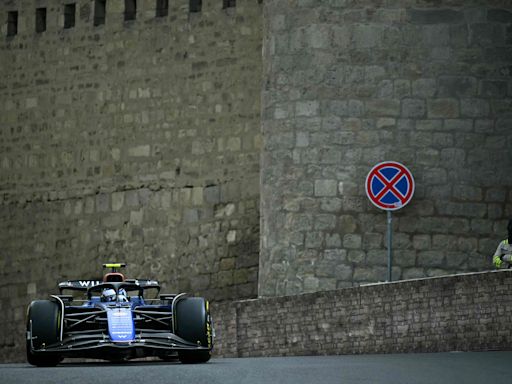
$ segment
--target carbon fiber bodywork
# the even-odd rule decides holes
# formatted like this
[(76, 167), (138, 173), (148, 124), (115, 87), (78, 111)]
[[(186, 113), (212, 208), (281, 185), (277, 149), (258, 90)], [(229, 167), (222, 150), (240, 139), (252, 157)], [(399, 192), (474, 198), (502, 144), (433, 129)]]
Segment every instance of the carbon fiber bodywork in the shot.
[[(158, 282), (151, 280), (127, 280), (123, 282), (105, 282), (91, 280), (69, 281), (58, 284), (61, 294), (50, 296), (59, 307), (59, 328), (57, 332), (57, 342), (47, 344), (38, 342), (32, 331), (32, 320), (28, 318), (27, 329), (27, 348), (33, 356), (48, 356), (94, 358), (113, 360), (119, 360), (153, 356), (167, 358), (181, 351), (211, 351), (212, 345), (211, 320), (208, 311), (208, 302), (204, 301), (205, 307), (207, 341), (186, 340), (177, 334), (176, 314), (178, 303), (188, 298), (186, 294), (177, 294), (159, 295), (157, 299), (144, 299), (144, 291), (150, 289), (160, 290)], [(123, 326), (129, 327), (133, 324), (132, 332), (126, 341), (115, 339), (112, 328), (112, 319), (108, 313), (125, 313), (128, 317)], [(106, 289), (113, 289), (116, 293), (116, 300), (107, 302), (102, 301), (101, 294)], [(78, 300), (74, 296), (63, 294), (65, 290), (82, 291), (85, 295), (86, 299)], [(129, 294), (127, 300), (118, 293), (123, 290)]]

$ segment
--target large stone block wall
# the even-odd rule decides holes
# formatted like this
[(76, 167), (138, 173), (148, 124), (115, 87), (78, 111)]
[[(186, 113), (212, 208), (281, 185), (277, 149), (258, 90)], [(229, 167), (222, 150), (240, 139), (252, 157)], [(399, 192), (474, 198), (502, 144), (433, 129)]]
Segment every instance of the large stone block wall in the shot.
[(465, 351), (510, 350), (512, 331), (512, 271), (496, 271), (461, 275), (430, 278), (393, 283), (387, 283), (291, 296), (255, 299), (212, 305), (212, 312), (216, 330), (215, 351), (218, 356), (231, 357), (305, 355), (323, 355), (375, 353)]
[(284, 295), (337, 288), (386, 280), (386, 214), (369, 203), (364, 190), (365, 178), (372, 166), (384, 160), (400, 161), (412, 170), (416, 183), (415, 197), (409, 205), (394, 214), (394, 279), (404, 279), (491, 268), (490, 257), (506, 234), (506, 221), (512, 214), (512, 80), (512, 9), (510, 1), (430, 1), (412, 0), (390, 1), (270, 0), (265, 2), (264, 25), (264, 55), (262, 183), (262, 212), (259, 292), (261, 296)]
[[(94, 0), (76, 0), (76, 26), (64, 30), (64, 1), (21, 1), (3, 1), (0, 7), (0, 330), (0, 360), (21, 355), (24, 347), (24, 319), (27, 303), (55, 292), (59, 279), (101, 277), (101, 262), (127, 261), (127, 276), (156, 278), (163, 283), (165, 292), (185, 291), (220, 300), (257, 296), (259, 228), (259, 182), (261, 55), (261, 4), (255, 0), (238, 0), (235, 7), (224, 9), (222, 0), (203, 0), (201, 13), (189, 13), (189, 0), (172, 0), (167, 17), (155, 18), (155, 1), (138, 1), (137, 19), (123, 22), (124, 0), (107, 0), (106, 25), (93, 26)], [(35, 7), (47, 7), (47, 31), (35, 33)], [(7, 37), (7, 11), (18, 11), (18, 35)]]

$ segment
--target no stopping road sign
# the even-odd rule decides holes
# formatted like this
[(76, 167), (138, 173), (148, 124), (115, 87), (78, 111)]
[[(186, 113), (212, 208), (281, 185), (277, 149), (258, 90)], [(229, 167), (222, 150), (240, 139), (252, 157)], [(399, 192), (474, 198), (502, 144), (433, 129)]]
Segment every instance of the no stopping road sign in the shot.
[(392, 211), (400, 209), (409, 203), (414, 193), (415, 184), (412, 174), (403, 164), (391, 161), (386, 161), (375, 165), (370, 171), (367, 176), (365, 185), (367, 195), (371, 202), (378, 208), (388, 211)]

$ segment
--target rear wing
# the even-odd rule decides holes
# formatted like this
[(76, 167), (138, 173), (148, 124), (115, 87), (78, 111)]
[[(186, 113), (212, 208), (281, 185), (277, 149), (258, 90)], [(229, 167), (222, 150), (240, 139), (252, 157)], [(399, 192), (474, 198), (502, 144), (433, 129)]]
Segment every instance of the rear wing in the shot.
[[(70, 280), (59, 283), (58, 285), (61, 295), (63, 291), (67, 290), (86, 291), (90, 288), (94, 287), (98, 285), (104, 284), (104, 282), (100, 280)], [(136, 285), (142, 289), (156, 289), (160, 290), (159, 282), (155, 280), (145, 279), (126, 279), (124, 283), (128, 283)]]

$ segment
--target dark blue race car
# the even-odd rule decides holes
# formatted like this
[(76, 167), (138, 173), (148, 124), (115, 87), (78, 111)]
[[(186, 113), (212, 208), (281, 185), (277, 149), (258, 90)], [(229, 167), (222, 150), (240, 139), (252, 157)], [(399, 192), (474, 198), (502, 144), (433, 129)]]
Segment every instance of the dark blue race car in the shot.
[[(111, 272), (104, 274), (103, 281), (95, 280), (84, 280), (66, 281), (59, 284), (60, 294), (51, 296), (51, 300), (36, 300), (29, 305), (27, 313), (27, 359), (30, 364), (38, 366), (54, 366), (67, 357), (93, 358), (119, 361), (150, 356), (156, 356), (165, 360), (177, 357), (182, 363), (203, 363), (209, 361), (213, 343), (213, 330), (208, 301), (199, 297), (188, 297), (185, 293), (177, 294), (159, 294), (160, 288), (157, 280), (127, 279), (117, 270), (126, 264), (115, 264), (104, 264), (104, 268), (111, 268)], [(144, 293), (154, 291), (156, 299), (144, 298)], [(82, 299), (77, 298), (77, 293), (82, 295)], [(63, 294), (67, 291), (75, 294)]]

